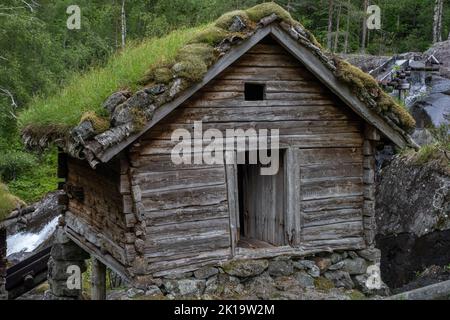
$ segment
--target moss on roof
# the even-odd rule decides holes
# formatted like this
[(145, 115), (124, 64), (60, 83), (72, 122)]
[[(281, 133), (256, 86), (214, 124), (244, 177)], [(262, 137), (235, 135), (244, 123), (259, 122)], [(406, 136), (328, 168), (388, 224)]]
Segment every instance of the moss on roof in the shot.
[[(113, 124), (113, 115), (107, 115), (101, 105), (112, 93), (125, 88), (135, 92), (152, 88), (159, 85), (166, 85), (165, 89), (153, 96), (150, 106), (128, 106), (124, 102), (118, 110), (128, 110), (135, 123), (125, 130), (128, 134), (142, 129), (146, 122), (152, 118), (154, 109), (173, 99), (190, 85), (200, 81), (211, 66), (235, 43), (252, 36), (257, 28), (261, 28), (261, 20), (274, 14), (287, 27), (297, 32), (300, 41), (317, 54), (335, 73), (338, 78), (349, 85), (357, 96), (368, 105), (407, 131), (414, 127), (414, 121), (407, 111), (392, 98), (384, 93), (372, 77), (339, 58), (326, 55), (313, 35), (298, 22), (294, 20), (288, 12), (274, 2), (267, 2), (245, 10), (233, 11), (225, 14), (209, 25), (175, 32), (163, 38), (147, 40), (138, 45), (134, 45), (113, 57), (104, 69), (96, 68), (83, 75), (76, 76), (67, 87), (53, 97), (36, 99), (29, 109), (21, 114), (19, 121), (25, 140), (31, 148), (35, 144), (44, 144), (55, 140), (62, 141), (70, 136), (71, 129), (84, 121), (90, 121), (97, 135), (106, 130), (105, 134), (115, 128), (108, 128), (106, 116), (110, 116)], [(109, 141), (105, 148), (111, 145), (111, 138), (100, 137), (100, 141)], [(119, 137), (122, 139), (124, 130), (121, 130)], [(151, 107), (149, 112), (145, 107)]]
[(416, 123), (414, 119), (405, 107), (396, 102), (397, 101), (383, 91), (376, 80), (370, 75), (364, 72), (359, 68), (338, 57), (334, 57), (336, 68), (335, 74), (337, 78), (346, 83), (353, 89), (353, 93), (360, 97), (359, 98), (370, 105), (369, 99), (373, 99), (375, 106), (377, 112), (383, 115), (390, 113), (398, 120), (398, 124), (408, 132), (415, 128)]
[(258, 22), (262, 19), (273, 14), (275, 14), (282, 20), (289, 24), (293, 25), (297, 23), (292, 17), (289, 12), (280, 6), (273, 2), (266, 2), (248, 9), (247, 8), (246, 12), (250, 20), (254, 22)]
[(245, 22), (249, 23), (250, 19), (246, 11), (244, 10), (234, 10), (236, 11), (227, 12), (217, 19), (214, 25), (219, 28), (223, 29), (228, 30), (232, 24), (235, 17), (239, 17)]
[(91, 111), (87, 111), (87, 112), (83, 114), (81, 118), (80, 123), (87, 121), (91, 122), (92, 125), (96, 133), (101, 133), (109, 129), (110, 125), (109, 120), (96, 114), (95, 112)]
[(22, 206), (25, 203), (17, 197), (10, 194), (8, 189), (6, 185), (0, 182), (0, 221), (1, 221), (8, 217), (11, 212), (17, 208)]

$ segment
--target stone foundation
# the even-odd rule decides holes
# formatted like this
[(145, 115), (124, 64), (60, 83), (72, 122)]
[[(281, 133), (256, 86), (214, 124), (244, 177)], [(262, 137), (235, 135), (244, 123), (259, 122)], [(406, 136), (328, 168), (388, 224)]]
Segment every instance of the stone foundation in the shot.
[[(58, 227), (55, 233), (55, 240), (51, 252), (51, 257), (48, 263), (48, 279), (50, 291), (46, 293), (46, 299), (52, 300), (73, 299), (81, 299), (81, 294), (82, 290), (81, 286), (82, 282), (81, 277), (82, 273), (86, 271), (86, 267), (85, 260), (89, 258), (89, 255), (68, 238), (62, 227)], [(79, 269), (79, 279), (73, 278), (77, 275), (77, 271), (72, 271), (78, 267)], [(67, 272), (75, 272), (75, 275)]]
[(6, 300), (7, 298), (7, 293), (5, 288), (6, 282), (6, 270), (7, 266), (6, 259), (6, 230), (0, 228), (0, 300)]
[(361, 251), (339, 252), (328, 254), (323, 254), (305, 258), (299, 258), (283, 256), (271, 259), (249, 260), (242, 260), (231, 261), (221, 265), (206, 266), (194, 272), (180, 274), (158, 279), (152, 279), (152, 284), (139, 286), (129, 290), (128, 296), (145, 295), (149, 297), (168, 298), (191, 298), (214, 299), (232, 298), (275, 299), (280, 298), (301, 299), (305, 290), (321, 292), (326, 292), (340, 287), (343, 292), (357, 292), (360, 296), (389, 295), (389, 290), (379, 275), (380, 251), (376, 249), (366, 249)]

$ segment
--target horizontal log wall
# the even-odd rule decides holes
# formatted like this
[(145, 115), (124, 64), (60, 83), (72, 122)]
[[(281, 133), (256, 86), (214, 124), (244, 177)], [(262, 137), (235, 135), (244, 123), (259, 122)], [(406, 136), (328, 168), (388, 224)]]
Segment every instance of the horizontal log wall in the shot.
[(328, 248), (341, 247), (343, 242), (358, 247), (364, 245), (363, 230), (363, 216), (362, 212), (364, 201), (363, 168), (363, 152), (361, 146), (353, 148), (303, 149), (300, 153), (300, 161), (302, 212), (302, 245), (312, 248), (326, 244)]
[[(300, 164), (301, 194), (301, 216), (295, 219), (301, 222), (302, 228), (299, 251), (306, 249), (312, 251), (331, 248), (356, 249), (364, 246), (363, 223), (364, 188), (363, 173), (363, 147), (364, 139), (362, 122), (303, 66), (278, 45), (266, 43), (258, 45), (201, 91), (149, 131), (131, 148), (131, 178), (132, 188), (139, 191), (139, 200), (137, 204), (145, 218), (146, 232), (145, 256), (149, 272), (155, 275), (163, 275), (175, 270), (189, 271), (208, 262), (228, 259), (235, 244), (231, 239), (227, 183), (225, 165), (174, 165), (169, 156), (176, 143), (170, 141), (173, 130), (183, 128), (193, 132), (193, 121), (203, 121), (203, 131), (213, 128), (225, 133), (227, 129), (280, 129), (280, 147), (296, 149), (294, 163)], [(244, 101), (244, 86), (246, 82), (264, 83), (266, 88), (265, 101)]]
[[(122, 197), (120, 191), (120, 179), (119, 164), (114, 161), (107, 165), (101, 165), (94, 171), (86, 162), (70, 158), (68, 160), (68, 171), (67, 184), (80, 188), (82, 188), (84, 199), (70, 198), (68, 206), (68, 211), (79, 220), (79, 224), (72, 218), (70, 227), (76, 232), (82, 234), (86, 240), (99, 247), (104, 251), (110, 254), (124, 265), (127, 263), (124, 252), (125, 246), (125, 240), (126, 224), (123, 209)], [(86, 229), (84, 226), (90, 226)]]

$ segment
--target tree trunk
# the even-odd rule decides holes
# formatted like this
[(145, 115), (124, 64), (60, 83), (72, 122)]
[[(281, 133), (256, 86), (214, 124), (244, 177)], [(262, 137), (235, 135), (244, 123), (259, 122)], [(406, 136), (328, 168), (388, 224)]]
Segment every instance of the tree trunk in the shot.
[(122, 0), (121, 15), (121, 34), (122, 44), (122, 48), (125, 48), (127, 31), (126, 24), (126, 17), (125, 4), (125, 0)]
[(340, 24), (340, 20), (342, 8), (342, 4), (339, 4), (339, 6), (336, 21), (336, 27), (334, 43), (334, 48), (333, 52), (336, 53), (338, 49), (339, 42)]
[(368, 0), (364, 0), (363, 11), (363, 17), (364, 15), (362, 28), (361, 47), (361, 52), (364, 53), (365, 53), (367, 38), (367, 14), (368, 4)]
[(344, 44), (344, 52), (345, 54), (348, 53), (348, 48), (350, 29), (350, 25), (351, 7), (351, 0), (348, 0), (347, 5), (347, 15), (346, 28)]
[(334, 4), (334, 0), (329, 0), (329, 5), (328, 22), (327, 41), (327, 47), (330, 51), (332, 47), (332, 38), (333, 20)]
[(436, 0), (435, 3), (433, 21), (433, 43), (439, 42), (442, 41), (442, 25), (443, 5), (443, 0)]

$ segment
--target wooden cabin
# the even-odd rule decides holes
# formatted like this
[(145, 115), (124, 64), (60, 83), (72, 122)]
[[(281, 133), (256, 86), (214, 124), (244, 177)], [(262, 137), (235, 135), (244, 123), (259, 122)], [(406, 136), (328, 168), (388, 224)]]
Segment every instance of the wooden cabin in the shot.
[[(209, 69), (202, 81), (185, 90), (172, 101), (157, 109), (145, 128), (98, 154), (95, 169), (86, 161), (61, 153), (59, 159), (60, 177), (65, 179), (65, 231), (74, 242), (102, 262), (131, 281), (141, 277), (154, 278), (196, 270), (204, 266), (218, 264), (234, 259), (255, 259), (282, 255), (303, 256), (324, 251), (365, 249), (374, 245), (374, 209), (375, 145), (387, 142), (403, 147), (409, 144), (407, 135), (360, 100), (346, 84), (339, 81), (323, 60), (276, 23), (262, 27), (250, 37), (232, 48)], [(226, 129), (280, 129), (279, 157), (280, 167), (277, 175), (260, 176), (260, 164), (191, 164), (175, 165), (171, 160), (171, 152), (176, 143), (171, 140), (172, 131), (182, 128), (192, 131), (194, 121), (202, 121), (204, 130), (213, 128), (225, 133)], [(236, 149), (226, 149), (227, 157), (236, 157)]]

